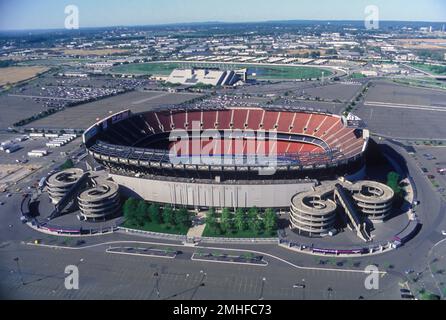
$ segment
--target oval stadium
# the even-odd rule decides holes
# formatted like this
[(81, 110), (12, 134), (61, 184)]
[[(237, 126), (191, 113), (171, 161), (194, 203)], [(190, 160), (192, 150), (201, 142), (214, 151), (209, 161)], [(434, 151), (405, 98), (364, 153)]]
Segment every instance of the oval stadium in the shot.
[(350, 119), (325, 112), (278, 106), (263, 107), (245, 107), (200, 109), (171, 107), (135, 114), (127, 110), (120, 112), (98, 122), (85, 131), (83, 139), (90, 155), (109, 170), (111, 176), (128, 196), (138, 196), (151, 202), (175, 204), (193, 208), (226, 207), (239, 208), (243, 207), (280, 208), (290, 207), (291, 200), (296, 193), (309, 191), (321, 180), (343, 177), (356, 179), (362, 177), (364, 170), (364, 155), (369, 141), (369, 131), (361, 125), (359, 119)]

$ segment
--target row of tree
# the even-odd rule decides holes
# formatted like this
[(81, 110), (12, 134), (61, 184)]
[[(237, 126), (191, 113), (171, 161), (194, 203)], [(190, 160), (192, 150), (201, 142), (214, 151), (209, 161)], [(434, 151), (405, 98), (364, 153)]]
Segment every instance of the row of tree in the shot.
[(225, 234), (233, 232), (242, 232), (250, 230), (257, 234), (261, 234), (267, 232), (271, 234), (277, 230), (278, 219), (276, 214), (273, 209), (268, 209), (262, 214), (258, 209), (254, 207), (246, 211), (240, 208), (233, 213), (230, 209), (226, 208), (222, 210), (222, 211), (219, 219), (214, 209), (210, 209), (207, 215), (206, 220), (207, 226), (212, 233), (221, 234)]
[(135, 227), (142, 227), (147, 224), (151, 223), (160, 225), (163, 224), (173, 227), (178, 227), (187, 228), (191, 227), (191, 216), (186, 208), (173, 209), (171, 205), (167, 205), (162, 208), (156, 204), (150, 204), (145, 201), (132, 198), (130, 198), (123, 204), (123, 214), (126, 221), (127, 225)]

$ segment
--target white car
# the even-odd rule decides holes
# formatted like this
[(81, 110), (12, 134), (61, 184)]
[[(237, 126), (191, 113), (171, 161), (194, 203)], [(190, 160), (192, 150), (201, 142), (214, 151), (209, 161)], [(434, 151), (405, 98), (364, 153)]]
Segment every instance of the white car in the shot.
[(446, 236), (446, 230), (443, 230), (442, 233), (443, 236)]

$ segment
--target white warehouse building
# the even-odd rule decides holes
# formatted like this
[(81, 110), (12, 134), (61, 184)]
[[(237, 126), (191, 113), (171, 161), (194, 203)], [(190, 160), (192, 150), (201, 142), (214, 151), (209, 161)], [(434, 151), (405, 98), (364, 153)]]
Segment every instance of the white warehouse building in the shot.
[(175, 84), (187, 85), (191, 85), (191, 86), (200, 84), (216, 86), (230, 86), (234, 85), (240, 81), (246, 81), (246, 70), (235, 71), (229, 70), (196, 69), (174, 69), (170, 75), (167, 80), (167, 82)]

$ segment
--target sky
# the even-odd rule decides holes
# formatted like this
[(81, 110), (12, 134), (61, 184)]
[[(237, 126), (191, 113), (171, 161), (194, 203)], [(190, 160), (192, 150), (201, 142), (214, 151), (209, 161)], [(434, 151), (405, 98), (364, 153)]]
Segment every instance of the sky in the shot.
[(364, 10), (369, 5), (376, 5), (380, 10), (380, 19), (385, 20), (446, 22), (446, 0), (292, 0), (0, 0), (0, 30), (22, 30), (63, 28), (66, 16), (64, 8), (68, 5), (76, 5), (79, 10), (79, 24), (81, 28), (111, 26), (125, 26), (217, 21), (226, 22), (246, 22), (280, 20), (364, 20), (365, 15)]

